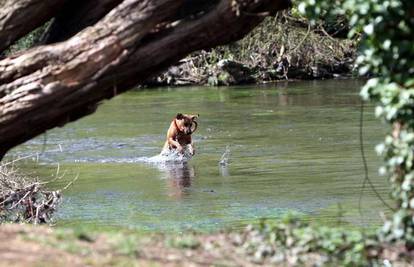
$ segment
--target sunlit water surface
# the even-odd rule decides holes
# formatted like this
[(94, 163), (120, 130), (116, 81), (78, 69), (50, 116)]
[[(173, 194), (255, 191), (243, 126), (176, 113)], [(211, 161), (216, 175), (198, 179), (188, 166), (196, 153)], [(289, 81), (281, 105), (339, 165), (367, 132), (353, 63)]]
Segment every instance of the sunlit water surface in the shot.
[[(50, 184), (50, 188), (61, 188), (79, 174), (79, 178), (64, 194), (64, 200), (57, 215), (58, 225), (88, 225), (92, 227), (127, 227), (147, 231), (167, 231), (188, 229), (207, 230), (239, 226), (259, 218), (278, 218), (289, 212), (297, 212), (309, 219), (333, 225), (379, 225), (381, 212), (386, 209), (367, 186), (360, 201), (364, 174), (360, 151), (359, 134), (360, 102), (358, 94), (362, 81), (350, 80), (281, 83), (273, 85), (220, 88), (196, 87), (135, 91), (117, 97), (101, 106), (95, 114), (59, 129), (55, 129), (13, 150), (11, 156), (41, 153), (37, 166), (28, 161), (23, 165), (26, 170), (45, 178), (53, 176), (59, 163), (63, 178)], [(194, 135), (197, 151), (196, 155), (189, 163), (160, 164), (144, 160), (159, 153), (164, 142), (167, 129), (176, 112), (200, 113), (199, 128)], [(377, 170), (382, 160), (374, 154), (374, 146), (382, 140), (385, 128), (373, 115), (373, 107), (366, 107), (364, 118), (364, 138), (370, 178), (380, 194), (388, 200), (388, 185), (385, 177), (378, 176)], [(218, 164), (228, 146), (228, 165)]]

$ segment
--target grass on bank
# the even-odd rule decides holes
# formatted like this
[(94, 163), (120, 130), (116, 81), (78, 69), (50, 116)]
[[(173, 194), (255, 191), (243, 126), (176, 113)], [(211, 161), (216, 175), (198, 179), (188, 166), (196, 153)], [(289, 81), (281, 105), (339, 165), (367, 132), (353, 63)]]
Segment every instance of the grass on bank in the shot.
[(192, 232), (188, 232), (181, 234), (140, 234), (133, 231), (85, 232), (83, 230), (59, 228), (53, 229), (42, 226), (35, 227), (26, 225), (5, 225), (0, 228), (0, 256), (4, 253), (5, 243), (14, 248), (13, 252), (8, 254), (7, 260), (11, 263), (21, 263), (25, 261), (24, 256), (33, 251), (37, 251), (37, 256), (32, 258), (29, 265), (46, 263), (50, 265), (57, 264), (61, 266), (84, 265), (99, 266), (103, 265), (116, 266), (203, 266), (252, 266), (256, 265), (295, 266), (365, 266), (376, 261), (372, 257), (376, 250), (374, 245), (367, 244), (364, 237), (357, 231), (346, 231), (342, 229), (310, 226), (294, 218), (287, 218), (278, 222), (263, 222), (254, 226), (250, 226), (241, 231), (230, 231), (208, 234), (200, 234)]

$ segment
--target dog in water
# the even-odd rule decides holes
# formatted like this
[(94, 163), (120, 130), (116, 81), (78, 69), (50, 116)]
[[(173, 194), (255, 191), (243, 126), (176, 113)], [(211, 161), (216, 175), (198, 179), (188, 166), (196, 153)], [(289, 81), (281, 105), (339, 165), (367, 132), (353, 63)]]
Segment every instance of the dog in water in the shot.
[(175, 150), (184, 155), (184, 153), (187, 148), (192, 157), (195, 153), (195, 148), (192, 139), (192, 135), (197, 129), (198, 125), (196, 119), (200, 116), (198, 115), (184, 114), (178, 113), (174, 119), (173, 119), (167, 132), (167, 139), (164, 145), (162, 153), (169, 151)]

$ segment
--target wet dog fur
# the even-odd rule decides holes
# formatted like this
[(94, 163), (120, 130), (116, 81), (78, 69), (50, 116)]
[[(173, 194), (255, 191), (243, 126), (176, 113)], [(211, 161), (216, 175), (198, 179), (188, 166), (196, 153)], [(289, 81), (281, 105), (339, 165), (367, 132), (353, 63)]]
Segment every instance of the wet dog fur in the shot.
[(192, 140), (192, 135), (197, 129), (198, 125), (196, 119), (200, 116), (198, 115), (188, 114), (184, 114), (178, 113), (174, 119), (173, 119), (167, 132), (167, 136), (166, 141), (164, 145), (163, 150), (164, 151), (168, 149), (171, 150), (176, 149), (180, 153), (184, 153), (184, 149), (187, 147), (192, 156), (195, 154), (195, 149), (194, 144)]

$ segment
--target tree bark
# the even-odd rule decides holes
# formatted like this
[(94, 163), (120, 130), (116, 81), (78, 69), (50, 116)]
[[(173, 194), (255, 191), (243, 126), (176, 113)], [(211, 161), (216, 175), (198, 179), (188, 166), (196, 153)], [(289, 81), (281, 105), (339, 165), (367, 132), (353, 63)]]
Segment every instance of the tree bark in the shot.
[(53, 127), (60, 126), (94, 112), (97, 104), (104, 99), (108, 99), (131, 88), (174, 63), (192, 51), (232, 42), (242, 37), (261, 21), (266, 15), (285, 8), (291, 3), (287, 0), (252, 0), (236, 1), (222, 0), (211, 11), (198, 17), (169, 24), (165, 24), (176, 16), (182, 2), (178, 0), (126, 0), (94, 26), (86, 29), (65, 42), (41, 47), (0, 61), (0, 154), (21, 143)]
[[(123, 1), (121, 0), (102, 0), (98, 1), (94, 0), (73, 0), (66, 2), (61, 10), (54, 19), (42, 37), (41, 44), (50, 44), (66, 40), (85, 28), (94, 24), (115, 7)], [(192, 15), (208, 11), (220, 1), (218, 0), (183, 0), (183, 3), (172, 20), (174, 21), (183, 19)]]
[(14, 42), (28, 33), (41, 25), (54, 16), (54, 15), (60, 8), (66, 0), (0, 0), (0, 53), (8, 47)]

